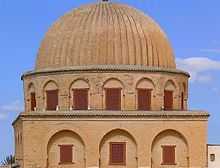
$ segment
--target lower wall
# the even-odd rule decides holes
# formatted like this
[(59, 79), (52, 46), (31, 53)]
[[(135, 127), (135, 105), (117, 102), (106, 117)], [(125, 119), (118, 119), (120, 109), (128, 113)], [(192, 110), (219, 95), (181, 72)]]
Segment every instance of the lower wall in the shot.
[[(65, 143), (73, 142), (79, 146), (76, 160), (78, 160), (80, 164), (76, 165), (62, 165), (56, 164), (51, 167), (55, 168), (114, 168), (176, 168), (185, 167), (205, 168), (207, 163), (206, 155), (207, 155), (206, 147), (207, 141), (207, 121), (203, 120), (179, 120), (175, 119), (163, 120), (127, 119), (88, 119), (74, 119), (68, 118), (64, 119), (52, 118), (45, 119), (41, 118), (34, 118), (32, 119), (25, 119), (23, 122), (23, 164), (24, 162), (23, 168), (46, 168), (50, 167), (51, 151), (55, 160), (59, 158), (57, 150), (54, 146), (65, 141)], [(128, 144), (129, 150), (126, 152), (128, 157), (126, 166), (109, 166), (108, 161), (108, 143), (111, 141), (124, 141)], [(176, 157), (178, 163), (174, 166), (169, 166), (161, 165), (161, 145), (163, 145), (176, 144), (177, 146), (177, 152)], [(58, 138), (63, 131), (71, 132), (71, 136), (67, 135), (66, 137), (72, 137), (63, 141), (64, 140)], [(57, 161), (52, 161), (53, 165)]]

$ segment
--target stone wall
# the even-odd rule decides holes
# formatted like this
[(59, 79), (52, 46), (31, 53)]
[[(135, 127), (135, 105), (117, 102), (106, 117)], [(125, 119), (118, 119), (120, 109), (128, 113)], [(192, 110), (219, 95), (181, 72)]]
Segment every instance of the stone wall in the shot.
[[(24, 77), (25, 104), (25, 110), (26, 112), (30, 111), (30, 93), (34, 91), (36, 92), (37, 110), (40, 111), (44, 110), (46, 106), (46, 100), (45, 89), (59, 89), (59, 110), (69, 110), (73, 107), (72, 94), (72, 88), (83, 88), (81, 87), (89, 88), (89, 110), (96, 110), (105, 109), (105, 94), (104, 87), (122, 87), (122, 98), (121, 96), (122, 103), (122, 110), (137, 110), (137, 88), (147, 88), (152, 89), (152, 97), (151, 110), (161, 110), (164, 105), (164, 90), (173, 90), (174, 94), (174, 98), (173, 107), (174, 110), (187, 110), (188, 90), (188, 76), (182, 73), (156, 72), (147, 72), (143, 73), (134, 71), (129, 73), (125, 72), (114, 72), (109, 73), (95, 72), (66, 73), (62, 74), (57, 73), (53, 74), (41, 74), (35, 75)], [(184, 92), (184, 109), (181, 108), (182, 94)]]
[[(217, 145), (212, 144), (214, 145), (208, 145), (208, 168), (219, 168), (220, 166), (220, 143), (219, 145), (215, 144)], [(214, 157), (214, 158), (210, 158), (213, 157), (213, 156), (210, 155), (214, 155)]]
[[(111, 114), (111, 112), (104, 112), (101, 116), (94, 112), (79, 112), (76, 114), (69, 112), (49, 112), (46, 116), (43, 111), (42, 113), (35, 112), (23, 114), (18, 120), (22, 122), (23, 142), (23, 168), (47, 168), (50, 157), (50, 151), (53, 151), (53, 158), (59, 158), (59, 153), (56, 148), (53, 147), (53, 144), (61, 143), (59, 137), (64, 139), (65, 142), (78, 144), (78, 153), (77, 155), (80, 163), (86, 163), (82, 166), (72, 165), (72, 167), (78, 168), (99, 167), (111, 167), (106, 164), (108, 160), (108, 145), (109, 141), (124, 141), (128, 143), (129, 149), (127, 155), (129, 159), (126, 166), (127, 168), (144, 167), (152, 167), (154, 162), (160, 163), (161, 159), (157, 160), (153, 160), (152, 156), (156, 156), (156, 158), (161, 158), (161, 153), (156, 150), (161, 148), (161, 143), (170, 144), (176, 144), (177, 148), (177, 163), (176, 167), (192, 167), (203, 168), (206, 166), (207, 150), (206, 146), (207, 142), (207, 114), (201, 113), (193, 114), (193, 112), (171, 112), (167, 113), (163, 112), (151, 112), (156, 114), (149, 114), (149, 115), (136, 111), (130, 116), (130, 112), (115, 112), (115, 114)], [(71, 136), (58, 136), (64, 131), (72, 132)], [(163, 135), (164, 139), (161, 139), (154, 144), (155, 140), (159, 135)], [(50, 141), (54, 142), (50, 148)], [(165, 168), (170, 168), (170, 166), (162, 166)], [(58, 167), (57, 168), (63, 165), (58, 165), (54, 167)], [(168, 135), (169, 139), (165, 139)], [(73, 137), (69, 138), (65, 139), (65, 137)], [(84, 150), (80, 149), (84, 146)], [(94, 115), (88, 116), (91, 113)], [(67, 166), (66, 167), (71, 167), (71, 165)]]

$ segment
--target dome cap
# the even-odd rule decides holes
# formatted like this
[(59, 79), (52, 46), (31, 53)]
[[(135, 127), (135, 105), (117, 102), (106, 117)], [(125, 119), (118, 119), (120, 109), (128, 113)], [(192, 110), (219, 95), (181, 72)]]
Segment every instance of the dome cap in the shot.
[(175, 60), (174, 58), (172, 49), (168, 40), (167, 39), (165, 34), (161, 29), (150, 17), (146, 16), (141, 12), (129, 6), (125, 5), (108, 2), (109, 3), (101, 3), (83, 6), (68, 13), (61, 18), (50, 28), (41, 44), (38, 55), (35, 69), (38, 70), (56, 68), (63, 68), (75, 66), (96, 65), (134, 65), (165, 68), (176, 68)]

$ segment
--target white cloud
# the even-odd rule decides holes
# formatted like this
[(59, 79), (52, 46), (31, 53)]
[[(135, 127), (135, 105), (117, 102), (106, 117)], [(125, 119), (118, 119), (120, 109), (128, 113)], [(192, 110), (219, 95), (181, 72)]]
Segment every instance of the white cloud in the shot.
[(220, 61), (216, 61), (206, 57), (189, 57), (191, 58), (187, 58), (183, 59), (179, 58), (177, 60), (177, 67), (180, 69), (182, 69), (190, 73), (191, 77), (191, 81), (193, 82), (197, 81), (198, 82), (208, 82), (212, 81), (213, 77), (214, 76), (210, 75), (209, 71), (218, 70), (220, 70)]
[(23, 110), (23, 103), (21, 101), (17, 100), (15, 101), (14, 101), (8, 104), (2, 105), (0, 105), (0, 120), (2, 120), (6, 119), (9, 114), (9, 113), (13, 113), (16, 112), (14, 113), (22, 112)]

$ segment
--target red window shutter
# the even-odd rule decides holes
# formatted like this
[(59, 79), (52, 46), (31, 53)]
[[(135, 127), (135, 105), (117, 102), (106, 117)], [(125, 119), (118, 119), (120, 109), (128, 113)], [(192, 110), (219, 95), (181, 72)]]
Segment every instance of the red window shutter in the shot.
[(163, 160), (162, 164), (167, 165), (175, 165), (175, 146), (162, 146), (163, 152)]
[(119, 88), (109, 88), (107, 89), (106, 90), (106, 109), (109, 110), (121, 110), (121, 89)]
[(36, 106), (36, 95), (33, 91), (33, 93), (31, 93), (31, 111), (35, 111), (34, 110)]
[(164, 94), (164, 109), (167, 110), (173, 110), (173, 91), (166, 91), (165, 89)]
[(88, 110), (88, 89), (74, 89), (73, 92), (73, 99), (74, 109), (79, 110)]
[(126, 143), (122, 142), (114, 142), (110, 143), (110, 164), (115, 165), (125, 165), (126, 163)]
[(62, 145), (58, 146), (60, 147), (60, 161), (61, 165), (63, 163), (72, 163), (73, 161), (72, 162), (73, 158), (73, 145)]
[(149, 89), (138, 89), (138, 110), (150, 110), (151, 108), (151, 90)]
[(182, 91), (181, 96), (181, 109), (184, 110), (184, 93)]
[(56, 110), (56, 109), (58, 105), (58, 90), (49, 90), (51, 91), (46, 91), (47, 105), (47, 110)]

